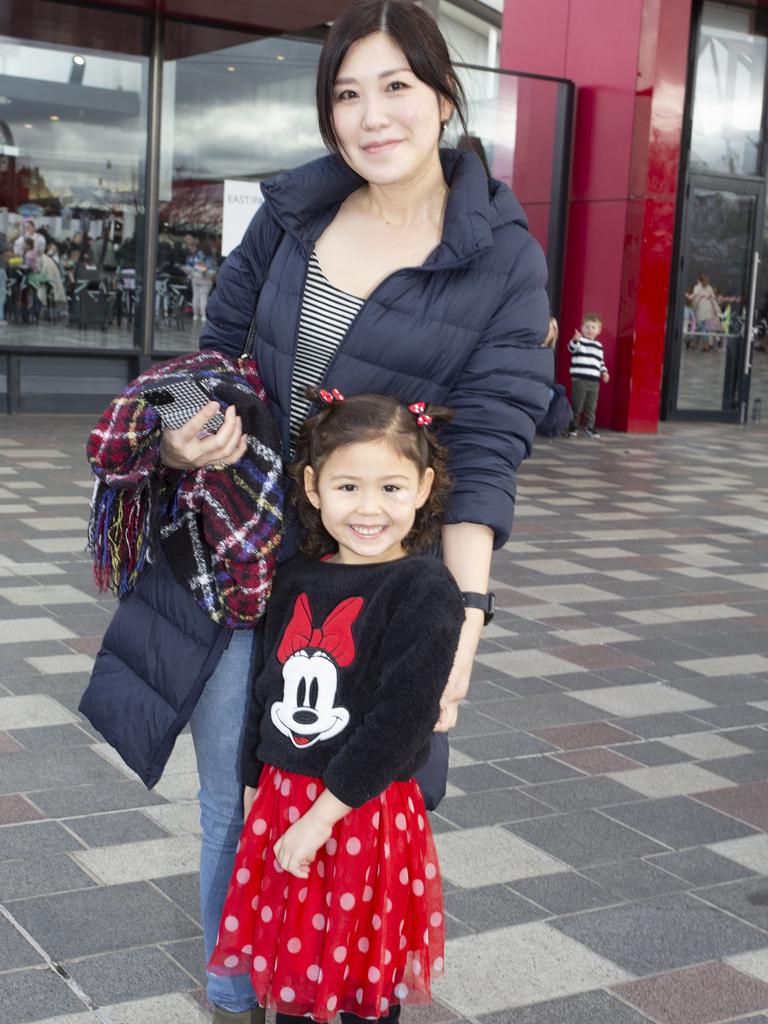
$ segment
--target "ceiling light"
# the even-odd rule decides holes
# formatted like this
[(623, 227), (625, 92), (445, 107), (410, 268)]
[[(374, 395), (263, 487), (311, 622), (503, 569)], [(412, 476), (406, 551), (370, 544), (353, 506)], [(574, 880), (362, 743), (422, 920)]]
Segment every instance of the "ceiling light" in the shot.
[(236, 66), (234, 65), (227, 65), (226, 70), (229, 72), (235, 72), (236, 70)]
[(30, 129), (33, 127), (32, 123), (26, 123), (22, 126), (26, 129)]
[(72, 59), (73, 63), (78, 66), (85, 66), (86, 62), (85, 58), (81, 55), (75, 55)]
[(280, 61), (284, 61), (286, 59), (284, 55), (276, 55), (276, 60)]
[(53, 114), (49, 116), (49, 120), (56, 122), (60, 121), (60, 116), (55, 114)]

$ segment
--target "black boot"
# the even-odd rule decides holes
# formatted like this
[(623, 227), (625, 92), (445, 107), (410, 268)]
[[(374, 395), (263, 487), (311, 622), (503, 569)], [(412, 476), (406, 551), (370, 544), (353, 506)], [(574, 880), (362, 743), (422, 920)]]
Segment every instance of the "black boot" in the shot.
[(213, 1024), (265, 1024), (265, 1009), (262, 1007), (257, 1007), (251, 1010), (240, 1012), (231, 1012), (218, 1007), (214, 1006)]

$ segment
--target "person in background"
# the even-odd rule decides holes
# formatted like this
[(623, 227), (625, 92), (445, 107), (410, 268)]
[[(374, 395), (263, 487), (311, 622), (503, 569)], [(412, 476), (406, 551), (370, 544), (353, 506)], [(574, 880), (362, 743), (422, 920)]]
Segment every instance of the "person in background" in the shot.
[(0, 241), (0, 327), (7, 327), (7, 321), (5, 317), (5, 308), (7, 299), (8, 283), (8, 260), (13, 254), (13, 248), (7, 241), (4, 235)]
[(600, 434), (595, 427), (595, 417), (601, 381), (606, 384), (610, 378), (604, 358), (603, 347), (599, 339), (603, 321), (598, 313), (589, 313), (584, 316), (581, 330), (576, 332), (568, 344), (568, 350), (571, 355), (570, 373), (571, 377), (571, 402), (573, 409), (573, 416), (567, 432), (569, 437), (577, 437), (579, 424), (583, 413), (585, 422), (585, 435), (590, 438), (599, 438)]
[(686, 298), (690, 301), (695, 321), (695, 334), (701, 338), (700, 348), (704, 351), (708, 351), (722, 344), (721, 331), (721, 310), (715, 290), (706, 274), (700, 274), (696, 283), (691, 291), (686, 293)]
[(207, 303), (213, 286), (215, 274), (215, 262), (204, 244), (198, 245), (197, 240), (189, 234), (185, 239), (187, 254), (185, 262), (185, 268), (190, 280), (192, 291), (192, 298), (193, 320), (206, 321), (206, 313)]
[(26, 242), (31, 241), (36, 255), (40, 255), (45, 251), (46, 245), (46, 241), (43, 235), (38, 232), (35, 227), (34, 221), (28, 220), (24, 222), (24, 226), (22, 231), (17, 238), (14, 244), (14, 250), (15, 254), (25, 259), (27, 248)]

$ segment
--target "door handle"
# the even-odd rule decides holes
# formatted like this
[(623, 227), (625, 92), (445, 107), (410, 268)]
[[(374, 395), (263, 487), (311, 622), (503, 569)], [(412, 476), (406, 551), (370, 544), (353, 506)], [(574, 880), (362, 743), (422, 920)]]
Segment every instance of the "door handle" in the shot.
[[(745, 322), (745, 334), (744, 355), (741, 393), (746, 396), (749, 375), (751, 371), (753, 342), (755, 331), (753, 322), (755, 309), (758, 272), (761, 261), (759, 251), (754, 249), (750, 275), (750, 279)], [(740, 423), (747, 424), (747, 405), (746, 398), (742, 398), (740, 405)]]

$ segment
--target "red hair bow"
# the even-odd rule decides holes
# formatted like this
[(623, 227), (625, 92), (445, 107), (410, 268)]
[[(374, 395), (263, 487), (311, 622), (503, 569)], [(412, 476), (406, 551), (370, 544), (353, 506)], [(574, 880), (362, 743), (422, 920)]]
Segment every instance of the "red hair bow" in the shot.
[(345, 397), (338, 388), (334, 388), (330, 391), (320, 388), (319, 395), (323, 402), (330, 405), (335, 401), (344, 401)]
[(314, 648), (319, 649), (330, 655), (340, 667), (348, 666), (354, 659), (355, 649), (351, 628), (363, 605), (363, 599), (359, 597), (349, 598), (339, 603), (331, 612), (319, 628), (313, 627), (312, 616), (307, 595), (303, 593), (296, 598), (293, 614), (286, 629), (278, 649), (278, 659), (282, 665), (294, 654), (306, 648)]
[(428, 426), (433, 422), (432, 417), (426, 413), (426, 404), (422, 401), (412, 403), (408, 406), (409, 410), (417, 417), (417, 425), (424, 427)]

